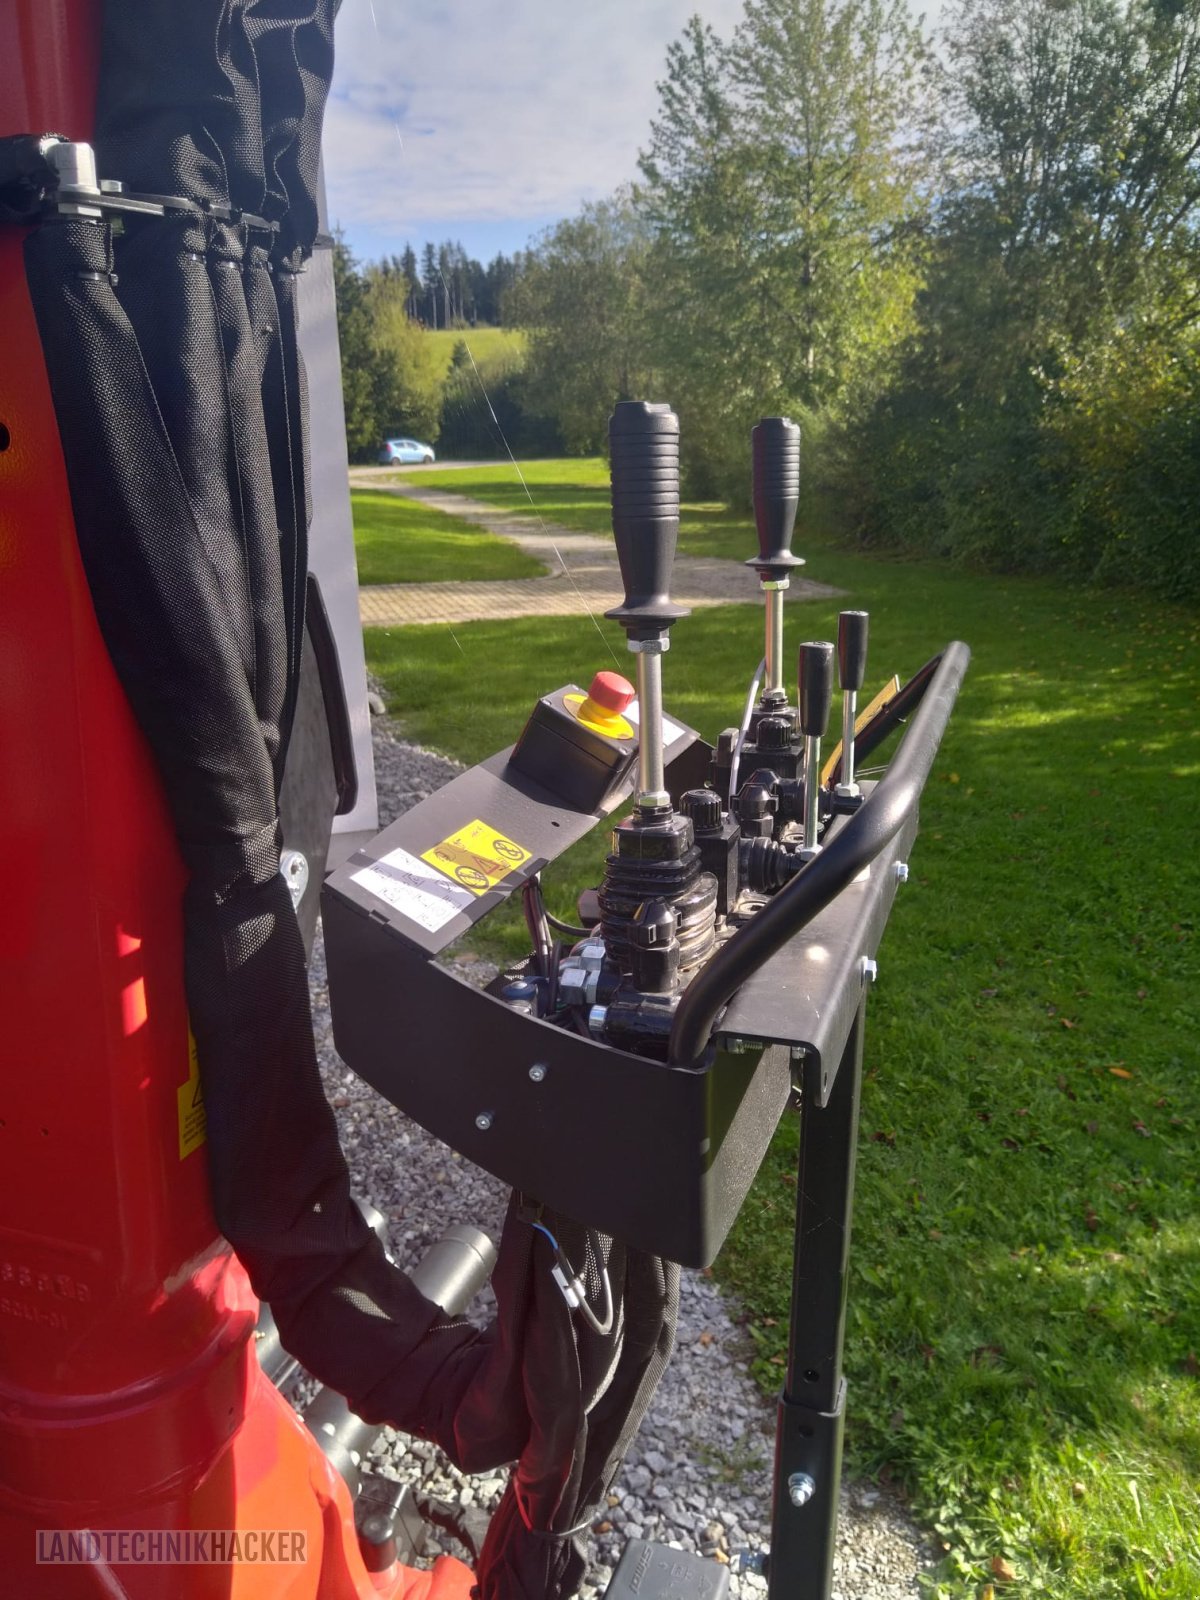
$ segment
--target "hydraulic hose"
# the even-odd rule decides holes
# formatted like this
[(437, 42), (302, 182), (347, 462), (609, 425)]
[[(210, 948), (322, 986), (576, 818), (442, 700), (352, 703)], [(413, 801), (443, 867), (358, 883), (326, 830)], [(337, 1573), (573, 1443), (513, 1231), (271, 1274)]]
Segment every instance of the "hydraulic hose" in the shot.
[(970, 658), (969, 647), (957, 640), (925, 667), (896, 696), (886, 710), (904, 702), (896, 717), (918, 704), (919, 710), (886, 773), (861, 807), (787, 887), (783, 889), (716, 953), (683, 992), (670, 1033), (668, 1062), (689, 1065), (702, 1056), (718, 1016), (739, 988), (876, 858), (915, 810), (949, 719)]

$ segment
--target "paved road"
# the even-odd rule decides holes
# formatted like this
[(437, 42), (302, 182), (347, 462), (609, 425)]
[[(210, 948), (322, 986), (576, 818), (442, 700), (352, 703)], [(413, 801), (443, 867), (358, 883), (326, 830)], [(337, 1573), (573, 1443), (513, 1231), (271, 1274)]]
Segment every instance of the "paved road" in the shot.
[[(456, 494), (436, 490), (427, 483), (379, 483), (366, 475), (382, 469), (353, 469), (350, 484), (393, 493), (455, 515), (488, 532), (509, 539), (548, 568), (548, 576), (514, 580), (369, 586), (360, 589), (360, 614), (363, 626), (397, 626), (525, 617), (599, 614), (621, 603), (623, 594), (615, 548), (611, 537), (575, 532), (527, 515), (507, 512)], [(695, 609), (729, 603), (754, 602), (760, 593), (757, 575), (738, 561), (681, 554), (676, 559), (672, 584), (672, 597), (679, 604)], [(808, 580), (794, 578), (786, 597), (791, 602), (837, 597), (843, 591)]]

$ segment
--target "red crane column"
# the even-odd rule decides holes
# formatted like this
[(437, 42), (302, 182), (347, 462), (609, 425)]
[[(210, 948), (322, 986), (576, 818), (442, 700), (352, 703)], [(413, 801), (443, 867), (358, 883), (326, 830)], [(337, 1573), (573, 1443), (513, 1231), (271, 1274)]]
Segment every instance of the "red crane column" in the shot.
[[(258, 1308), (241, 1269), (216, 1231), (209, 1206), (202, 1106), (184, 1002), (181, 897), (185, 879), (158, 779), (99, 635), (77, 547), (64, 463), (24, 270), (21, 229), (0, 231), (0, 695), (0, 1019), (0, 1573), (22, 1600), (84, 1600), (121, 1594), (131, 1600), (341, 1600), (427, 1592), (430, 1576), (395, 1569), (372, 1580), (360, 1561), (347, 1490), (287, 1403), (260, 1374), (251, 1336)], [(12, 0), (0, 10), (0, 134), (54, 132), (85, 141), (93, 134), (99, 0)], [(67, 1549), (53, 1532), (84, 1530), (276, 1530), (299, 1535), (303, 1561), (168, 1567), (106, 1558), (68, 1566), (39, 1560)], [(471, 1575), (452, 1562), (439, 1571), (433, 1593), (465, 1595)]]

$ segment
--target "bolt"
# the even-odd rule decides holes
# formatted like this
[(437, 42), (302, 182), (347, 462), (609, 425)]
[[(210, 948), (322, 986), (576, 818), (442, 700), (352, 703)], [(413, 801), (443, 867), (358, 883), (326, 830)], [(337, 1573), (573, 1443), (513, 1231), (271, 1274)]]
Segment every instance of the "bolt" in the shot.
[(294, 909), (298, 909), (309, 883), (309, 867), (306, 857), (298, 850), (286, 849), (281, 854), (279, 871), (287, 884)]
[(492, 1112), (480, 1112), (475, 1119), (475, 1126), (480, 1131), (487, 1131), (491, 1128), (493, 1120)]
[(801, 1508), (809, 1502), (815, 1493), (816, 1486), (813, 1478), (808, 1473), (798, 1472), (790, 1475), (788, 1479), (788, 1491), (792, 1505), (797, 1508)]
[(874, 983), (878, 976), (878, 963), (873, 959), (863, 955), (861, 962), (861, 972), (863, 981), (867, 983)]
[(907, 862), (901, 861), (897, 861), (894, 865), (894, 873), (897, 882), (902, 884), (908, 881), (909, 877), (909, 866)]
[(540, 1083), (545, 1080), (547, 1068), (542, 1064), (534, 1064), (529, 1069), (528, 1075), (531, 1081), (535, 1083)]

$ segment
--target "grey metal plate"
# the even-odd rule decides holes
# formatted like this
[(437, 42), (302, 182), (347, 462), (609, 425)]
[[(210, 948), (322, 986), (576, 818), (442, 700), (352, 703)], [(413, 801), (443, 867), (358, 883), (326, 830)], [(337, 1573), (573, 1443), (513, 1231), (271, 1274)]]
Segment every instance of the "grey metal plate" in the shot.
[[(509, 764), (510, 747), (460, 775), (396, 821), (331, 874), (325, 889), (387, 926), (389, 930), (432, 957), (442, 951), (627, 800), (633, 789), (632, 778), (614, 792), (601, 812), (580, 812)], [(475, 831), (483, 848), (482, 873), (463, 862), (461, 881), (424, 859), (426, 853), (475, 825), (485, 825)], [(666, 750), (673, 757), (697, 739), (696, 732), (673, 721), (679, 730)], [(488, 859), (504, 873), (492, 881)]]
[(917, 834), (916, 814), (862, 875), (741, 987), (731, 1002), (718, 1028), (718, 1037), (803, 1046), (809, 1061), (805, 1082), (820, 1104), (826, 1103), (863, 989), (862, 960), (876, 955), (897, 889), (896, 863), (906, 861)]

